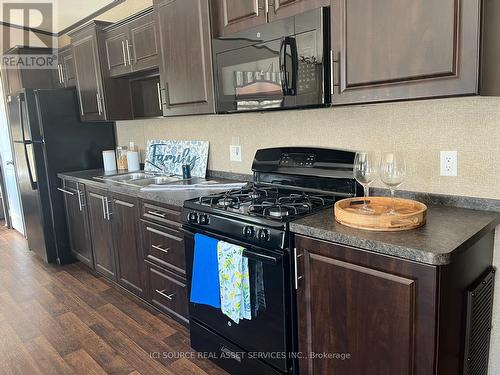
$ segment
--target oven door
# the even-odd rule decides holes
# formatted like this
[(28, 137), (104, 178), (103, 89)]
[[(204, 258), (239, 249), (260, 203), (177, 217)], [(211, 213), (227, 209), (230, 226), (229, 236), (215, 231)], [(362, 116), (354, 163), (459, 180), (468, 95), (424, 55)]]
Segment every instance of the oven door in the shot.
[[(196, 230), (196, 233), (202, 233), (213, 238), (236, 244), (245, 247), (244, 256), (248, 258), (250, 278), (250, 285), (252, 316), (251, 320), (240, 320), (238, 325), (222, 313), (220, 309), (200, 304), (190, 303), (190, 320), (195, 321), (231, 342), (247, 352), (258, 352), (266, 356), (262, 360), (282, 371), (287, 371), (289, 361), (286, 354), (291, 350), (291, 327), (290, 300), (291, 288), (289, 280), (289, 257), (288, 252), (259, 248), (211, 233)], [(194, 247), (194, 230), (184, 228), (187, 274), (190, 294)]]

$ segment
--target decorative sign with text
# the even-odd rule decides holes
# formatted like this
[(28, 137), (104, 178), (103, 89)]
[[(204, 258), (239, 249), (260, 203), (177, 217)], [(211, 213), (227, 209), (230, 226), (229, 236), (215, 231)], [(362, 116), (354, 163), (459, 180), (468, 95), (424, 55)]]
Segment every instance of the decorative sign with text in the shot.
[(145, 171), (161, 172), (168, 174), (182, 175), (182, 165), (187, 164), (191, 165), (191, 176), (204, 178), (206, 174), (208, 159), (209, 141), (187, 141), (149, 140), (147, 146), (146, 159), (152, 163), (145, 163)]

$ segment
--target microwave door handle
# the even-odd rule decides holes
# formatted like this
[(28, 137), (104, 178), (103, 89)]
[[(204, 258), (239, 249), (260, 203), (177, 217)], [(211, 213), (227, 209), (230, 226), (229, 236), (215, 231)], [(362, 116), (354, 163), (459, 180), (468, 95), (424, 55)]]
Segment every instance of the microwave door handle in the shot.
[(289, 95), (297, 95), (298, 66), (299, 62), (298, 52), (296, 39), (294, 37), (290, 37), (288, 43), (288, 44), (290, 48), (290, 52), (292, 59), (291, 83), (291, 87), (288, 87), (289, 93)]
[(282, 39), (280, 47), (279, 57), (279, 61), (281, 80), (283, 95), (287, 95), (288, 89), (288, 74), (286, 64), (286, 51), (287, 37), (286, 37)]

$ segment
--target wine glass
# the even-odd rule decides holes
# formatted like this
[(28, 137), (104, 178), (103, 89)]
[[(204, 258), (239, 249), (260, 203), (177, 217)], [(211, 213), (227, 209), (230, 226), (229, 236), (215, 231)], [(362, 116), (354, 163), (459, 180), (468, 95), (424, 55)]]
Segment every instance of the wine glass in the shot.
[(371, 214), (375, 211), (368, 207), (367, 200), (369, 193), (369, 185), (373, 183), (377, 177), (378, 169), (379, 164), (375, 154), (371, 152), (359, 152), (355, 154), (354, 167), (354, 176), (357, 181), (363, 186), (364, 190), (364, 197), (363, 206), (359, 209), (362, 213)]
[(386, 213), (389, 215), (396, 215), (395, 201), (395, 197), (394, 197), (396, 189), (402, 184), (406, 175), (406, 165), (404, 157), (401, 152), (387, 152), (382, 155), (380, 165), (380, 176), (383, 183), (389, 187), (391, 194), (391, 202), (392, 202), (390, 210)]

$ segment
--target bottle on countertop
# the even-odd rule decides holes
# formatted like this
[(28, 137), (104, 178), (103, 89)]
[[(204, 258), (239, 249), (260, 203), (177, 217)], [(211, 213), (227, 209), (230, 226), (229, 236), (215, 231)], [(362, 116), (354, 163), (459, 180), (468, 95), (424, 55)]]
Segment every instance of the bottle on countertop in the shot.
[(134, 142), (130, 142), (127, 154), (127, 160), (128, 170), (132, 172), (135, 171), (139, 171), (140, 169), (139, 152), (137, 148), (136, 147)]
[(128, 151), (127, 146), (117, 146), (116, 151), (117, 167), (119, 171), (123, 171), (128, 169), (127, 160), (127, 153)]

